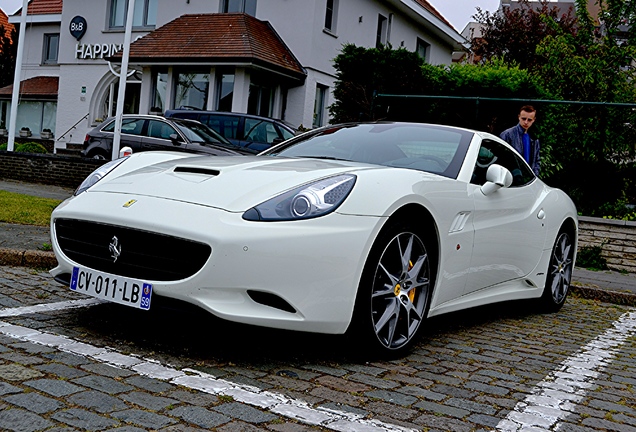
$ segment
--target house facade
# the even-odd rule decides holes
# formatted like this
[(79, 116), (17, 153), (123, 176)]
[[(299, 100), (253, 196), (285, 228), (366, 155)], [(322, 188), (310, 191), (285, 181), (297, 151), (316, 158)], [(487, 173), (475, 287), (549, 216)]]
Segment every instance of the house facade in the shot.
[[(453, 52), (465, 44), (464, 38), (425, 0), (136, 0), (124, 105), (124, 113), (152, 113), (182, 107), (251, 113), (283, 119), (294, 126), (315, 127), (329, 123), (328, 110), (336, 77), (332, 61), (346, 43), (369, 47), (387, 44), (419, 52), (430, 64), (450, 64)], [(27, 125), (36, 137), (44, 127), (54, 131), (56, 149), (83, 142), (86, 133), (102, 119), (115, 114), (125, 27), (127, 0), (31, 0), (28, 7), (26, 29), (18, 31), (24, 42), (21, 89), (41, 89), (42, 94), (21, 92), (16, 129)], [(0, 89), (0, 115), (8, 116), (11, 88)], [(15, 25), (21, 24), (19, 11), (8, 19)]]

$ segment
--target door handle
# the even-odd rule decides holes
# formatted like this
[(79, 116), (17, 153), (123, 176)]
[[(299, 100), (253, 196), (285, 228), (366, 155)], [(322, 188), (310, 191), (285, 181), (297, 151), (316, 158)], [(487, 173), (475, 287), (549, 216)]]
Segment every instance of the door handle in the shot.
[(537, 214), (537, 218), (541, 220), (545, 219), (545, 213), (544, 209), (540, 209), (538, 213)]

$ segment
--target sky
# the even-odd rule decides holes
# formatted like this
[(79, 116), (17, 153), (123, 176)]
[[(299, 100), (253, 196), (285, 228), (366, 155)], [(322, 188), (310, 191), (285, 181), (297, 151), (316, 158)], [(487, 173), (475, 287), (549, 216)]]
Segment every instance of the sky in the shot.
[(0, 8), (8, 15), (10, 15), (14, 13), (22, 6), (23, 2), (22, 0), (0, 0)]
[[(473, 21), (472, 16), (476, 14), (478, 7), (485, 11), (494, 12), (498, 9), (501, 0), (428, 0), (430, 4), (448, 20), (452, 24), (456, 31), (461, 33), (468, 22)], [(0, 0), (0, 2), (5, 1), (9, 0)]]
[[(428, 0), (455, 28), (460, 33), (476, 12), (477, 7), (490, 12), (494, 12), (499, 6), (500, 0)], [(0, 0), (0, 7), (9, 15), (13, 14), (22, 6), (23, 0)]]

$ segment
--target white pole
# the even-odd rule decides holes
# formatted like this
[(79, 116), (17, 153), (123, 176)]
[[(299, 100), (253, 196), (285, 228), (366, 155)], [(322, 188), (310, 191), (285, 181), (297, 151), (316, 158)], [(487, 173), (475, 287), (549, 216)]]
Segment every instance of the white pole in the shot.
[(9, 129), (9, 133), (7, 145), (7, 151), (14, 151), (15, 134), (16, 130), (18, 104), (19, 102), (20, 81), (22, 65), (22, 60), (24, 48), (24, 44), (26, 33), (26, 22), (28, 3), (29, 0), (23, 0), (23, 4), (21, 14), (20, 27), (14, 76), (10, 114)]
[(121, 140), (121, 130), (125, 96), (125, 92), (129, 59), (130, 47), (134, 14), (135, 0), (128, 0), (124, 41), (121, 68), (119, 75), (119, 85), (117, 101), (115, 127), (112, 152), (111, 159), (118, 159)]

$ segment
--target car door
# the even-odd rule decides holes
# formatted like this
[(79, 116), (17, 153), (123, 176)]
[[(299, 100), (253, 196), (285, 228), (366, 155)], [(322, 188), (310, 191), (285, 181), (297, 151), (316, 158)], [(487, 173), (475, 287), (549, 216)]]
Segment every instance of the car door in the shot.
[[(146, 134), (143, 139), (142, 144), (143, 151), (162, 150), (181, 151), (185, 151), (187, 146), (182, 140), (180, 135), (174, 127), (166, 122), (160, 120), (150, 119), (148, 122), (148, 126)], [(180, 138), (179, 141), (174, 141), (169, 137), (176, 135)]]
[(244, 137), (242, 145), (251, 149), (260, 151), (271, 147), (274, 142), (278, 142), (282, 138), (273, 122), (263, 119), (246, 117), (244, 123)]
[[(122, 122), (120, 140), (120, 149), (128, 145), (135, 152), (140, 151), (142, 147), (142, 142), (143, 138), (142, 133), (143, 132), (146, 119), (136, 118), (123, 118)], [(102, 129), (102, 132), (108, 132), (109, 148), (112, 150), (114, 132), (116, 122), (114, 121)]]
[[(529, 167), (515, 150), (493, 140), (483, 140), (471, 183), (475, 209), (473, 221), (475, 236), (469, 276), (465, 290), (465, 294), (496, 285), (510, 280), (522, 278), (529, 274), (537, 265), (543, 249), (546, 237), (545, 212), (541, 205), (545, 187), (543, 183), (537, 180)], [(489, 195), (484, 195), (479, 187), (485, 183), (485, 174), (490, 164), (499, 164), (508, 169), (513, 175), (513, 181), (510, 187), (500, 189)]]

